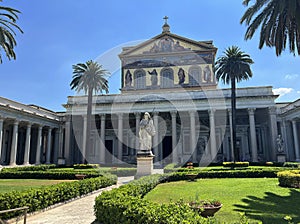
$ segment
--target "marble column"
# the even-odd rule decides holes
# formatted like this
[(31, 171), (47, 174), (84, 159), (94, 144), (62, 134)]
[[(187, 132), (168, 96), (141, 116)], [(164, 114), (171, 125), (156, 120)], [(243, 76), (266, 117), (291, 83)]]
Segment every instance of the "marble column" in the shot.
[(64, 144), (65, 144), (64, 150), (64, 154), (65, 164), (67, 165), (71, 165), (70, 150), (70, 146), (71, 130), (71, 117), (69, 116), (66, 117), (65, 128), (65, 140)]
[(10, 164), (10, 166), (15, 166), (16, 164), (17, 147), (18, 145), (18, 129), (19, 121), (15, 120), (13, 126), (12, 144), (11, 147)]
[(215, 122), (215, 109), (212, 109), (207, 112), (209, 112), (210, 128), (210, 139), (211, 153), (211, 157), (212, 161), (216, 161), (215, 160), (217, 154), (216, 139)]
[(283, 119), (281, 123), (282, 124), (281, 127), (281, 131), (283, 138), (284, 151), (286, 154), (287, 158), (289, 158), (290, 157), (288, 148), (288, 144), (286, 143), (288, 143), (287, 138), (288, 140), (287, 136), (288, 138), (287, 133), (287, 127), (288, 129), (286, 122), (287, 121)]
[(135, 145), (136, 151), (139, 151), (140, 147), (139, 138), (139, 127), (140, 121), (141, 117), (140, 119), (141, 113), (139, 112), (133, 113), (135, 114), (136, 122), (136, 126), (135, 124), (136, 128), (136, 132), (135, 134), (136, 136), (135, 141)]
[(176, 118), (177, 113), (178, 112), (174, 111), (169, 112), (171, 113), (172, 130), (172, 162), (176, 164), (178, 163), (178, 157), (177, 140), (177, 135)]
[(293, 137), (294, 141), (295, 153), (295, 159), (296, 161), (300, 161), (300, 155), (299, 142), (298, 135), (297, 124), (296, 120), (292, 120)]
[(42, 128), (43, 128), (40, 124), (38, 127), (37, 145), (36, 150), (36, 160), (35, 164), (38, 165), (40, 164), (41, 151), (42, 141)]
[(47, 144), (46, 160), (46, 164), (50, 164), (51, 156), (51, 139), (52, 129), (50, 126), (48, 129)]
[(65, 143), (64, 134), (65, 131), (63, 126), (61, 125), (60, 125), (59, 129), (58, 133), (59, 131), (59, 139), (58, 154), (58, 158), (60, 159), (64, 157), (64, 155), (63, 148)]
[(100, 163), (104, 164), (105, 162), (105, 121), (106, 115), (104, 114), (100, 114), (100, 118), (101, 122), (100, 127), (100, 139), (101, 137), (100, 146)]
[(122, 157), (123, 141), (123, 115), (124, 114), (120, 113), (118, 115), (118, 150), (117, 154), (118, 162), (120, 163), (122, 161)]
[(1, 158), (2, 152), (2, 147), (3, 143), (2, 145), (3, 137), (3, 126), (4, 120), (1, 116), (0, 119), (0, 164), (1, 166), (2, 156)]
[(234, 161), (234, 156), (233, 141), (233, 137), (232, 122), (232, 114), (231, 109), (228, 109), (229, 118), (230, 130), (230, 147), (231, 157), (231, 161)]
[(86, 157), (86, 149), (87, 133), (87, 116), (85, 115), (83, 115), (83, 131), (82, 135), (83, 133), (82, 142), (82, 163), (85, 163)]
[(59, 149), (60, 133), (60, 128), (55, 128), (54, 131), (54, 147), (53, 160), (54, 164), (57, 164), (58, 159)]
[(270, 153), (271, 158), (270, 159), (275, 161), (276, 159), (276, 151), (277, 153), (276, 146), (276, 139), (278, 135), (277, 126), (277, 122), (276, 107), (270, 107), (269, 110), (270, 128), (270, 137), (271, 149), (272, 151)]
[(23, 165), (29, 165), (30, 150), (31, 136), (31, 128), (32, 124), (30, 123), (28, 123), (27, 126), (26, 133), (25, 148), (24, 157), (24, 161)]
[(249, 108), (248, 111), (249, 118), (250, 130), (251, 148), (251, 153), (253, 163), (258, 161), (257, 146), (256, 132), (255, 123), (255, 108)]
[(155, 154), (154, 161), (157, 162), (161, 159), (162, 155), (159, 154), (158, 146), (159, 138), (159, 133), (158, 120), (158, 116), (159, 112), (155, 111), (154, 113), (153, 111), (153, 121), (156, 132), (157, 133), (153, 136), (154, 156)]
[(190, 145), (192, 154), (193, 162), (196, 162), (197, 160), (196, 143), (196, 132), (195, 117), (195, 113), (197, 112), (193, 111), (189, 111), (190, 119)]

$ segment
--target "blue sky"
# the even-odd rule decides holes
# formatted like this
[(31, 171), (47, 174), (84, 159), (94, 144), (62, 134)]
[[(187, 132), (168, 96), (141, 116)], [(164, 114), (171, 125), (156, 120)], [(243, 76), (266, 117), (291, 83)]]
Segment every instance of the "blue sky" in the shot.
[[(23, 29), (24, 34), (18, 34), (16, 38), (18, 43), (16, 48), (17, 60), (9, 61), (5, 59), (0, 66), (0, 96), (26, 104), (35, 104), (56, 111), (65, 111), (61, 105), (67, 102), (67, 96), (77, 94), (68, 87), (72, 79), (72, 65), (92, 59), (98, 59), (113, 74), (109, 80), (110, 93), (117, 93), (120, 86), (120, 63), (117, 56), (122, 46), (149, 39), (161, 33), (163, 22), (163, 18), (166, 14), (169, 18), (168, 22), (171, 28), (171, 32), (195, 40), (214, 40), (214, 46), (218, 48), (217, 57), (221, 56), (226, 48), (233, 45), (239, 46), (241, 50), (249, 54), (255, 62), (252, 66), (253, 76), (252, 80), (240, 82), (237, 87), (260, 86), (273, 86), (275, 92), (282, 94), (276, 102), (294, 101), (300, 97), (300, 75), (299, 71), (300, 59), (287, 52), (276, 58), (274, 49), (265, 47), (261, 50), (258, 49), (258, 31), (252, 40), (244, 41), (245, 25), (241, 25), (239, 21), (246, 9), (242, 4), (242, 0), (221, 0), (201, 1), (197, 0), (181, 1), (167, 0), (161, 1), (157, 0), (145, 1), (132, 0), (128, 1), (114, 0), (107, 1), (91, 0), (5, 0), (0, 4), (18, 9), (23, 13), (19, 17), (18, 25)], [(229, 88), (228, 86), (219, 86)]]

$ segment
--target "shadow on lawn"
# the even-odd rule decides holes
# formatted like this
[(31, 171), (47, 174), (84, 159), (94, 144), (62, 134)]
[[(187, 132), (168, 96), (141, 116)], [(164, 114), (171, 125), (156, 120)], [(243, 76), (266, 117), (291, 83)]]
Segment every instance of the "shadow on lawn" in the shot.
[(234, 204), (237, 208), (233, 210), (245, 213), (247, 217), (252, 218), (250, 219), (260, 220), (264, 223), (273, 223), (271, 224), (280, 223), (288, 223), (283, 218), (288, 215), (292, 217), (294, 223), (300, 222), (300, 211), (299, 207), (300, 195), (300, 191), (291, 188), (289, 196), (281, 196), (270, 192), (266, 192), (264, 197), (260, 198), (253, 196), (246, 196), (248, 197), (241, 200), (248, 205), (244, 205)]

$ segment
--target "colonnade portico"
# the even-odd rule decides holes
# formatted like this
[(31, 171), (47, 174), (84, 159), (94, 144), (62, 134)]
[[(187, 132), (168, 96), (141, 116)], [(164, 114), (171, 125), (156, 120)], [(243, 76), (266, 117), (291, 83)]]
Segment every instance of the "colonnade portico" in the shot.
[(26, 105), (7, 99), (0, 97), (0, 165), (7, 165), (11, 166), (47, 163), (48, 164), (57, 162), (59, 146), (63, 139), (57, 134), (62, 124), (61, 119), (56, 113), (49, 110), (32, 105)]
[(295, 101), (280, 108), (277, 112), (281, 116), (278, 116), (277, 120), (280, 125), (280, 134), (282, 135), (284, 143), (284, 151), (287, 155), (287, 160), (300, 162), (300, 107), (300, 101), (299, 99)]
[[(167, 160), (174, 163), (183, 162), (188, 158), (192, 159), (195, 162), (199, 161), (199, 156), (205, 156), (212, 161), (218, 162), (222, 158), (230, 158), (232, 150), (226, 138), (231, 138), (230, 113), (226, 119), (229, 123), (224, 122), (226, 127), (221, 127), (220, 122), (216, 122), (219, 116), (224, 113), (226, 117), (227, 110), (210, 109), (199, 111), (195, 110), (179, 112), (175, 110), (165, 111), (156, 110), (151, 114), (156, 131), (156, 135), (153, 138), (153, 152), (155, 156), (154, 160), (155, 164), (165, 163), (166, 156), (164, 153), (165, 147), (171, 148), (172, 152)], [(87, 162), (104, 163), (118, 163), (126, 161), (130, 163), (135, 163), (133, 159), (135, 154), (132, 150), (139, 150), (139, 124), (145, 111), (133, 111), (129, 113), (124, 112), (112, 114), (101, 113), (97, 114), (95, 119), (97, 124), (94, 126), (99, 128), (93, 132), (99, 135), (95, 140), (99, 148), (92, 149), (95, 151), (99, 150), (94, 156), (83, 150), (85, 146), (84, 142), (80, 143), (82, 147), (81, 151), (83, 159), (88, 158)], [(243, 108), (239, 110), (238, 117), (241, 113), (247, 115), (248, 123), (244, 129), (246, 132), (246, 137), (243, 141), (249, 137), (249, 142), (245, 143), (241, 146), (241, 150), (245, 151), (244, 154), (249, 156), (249, 160), (254, 162), (261, 161), (262, 152), (264, 158), (270, 161), (276, 153), (273, 149), (268, 152), (263, 144), (270, 145), (271, 141), (263, 143), (257, 139), (258, 130), (262, 125), (266, 125), (269, 132), (264, 132), (266, 136), (270, 139), (275, 135), (271, 127), (277, 127), (276, 123), (271, 125), (270, 121), (274, 122), (269, 112), (269, 108), (258, 108), (259, 114), (263, 113), (262, 117), (265, 119), (264, 123), (257, 123), (256, 116), (257, 108)], [(86, 120), (84, 115), (81, 115), (82, 123), (82, 139), (86, 139), (85, 134), (85, 124)], [(199, 151), (198, 146), (204, 137), (205, 141), (204, 152)], [(209, 122), (207, 128), (199, 119), (200, 115)], [(134, 124), (133, 136), (128, 134), (133, 130), (128, 129), (128, 123)], [(106, 140), (112, 141), (112, 149), (109, 153)], [(72, 128), (72, 124), (71, 119), (66, 121), (66, 127)], [(177, 123), (181, 118), (179, 114), (183, 115), (188, 120)], [(165, 122), (166, 130), (161, 130), (161, 122)], [(164, 139), (169, 136), (171, 140), (166, 141), (168, 145), (165, 146)], [(189, 142), (187, 143), (184, 137), (187, 133), (189, 137)], [(66, 137), (72, 132), (66, 130)], [(111, 154), (111, 160), (108, 160), (107, 154)], [(66, 158), (72, 165), (72, 158)], [(114, 125), (108, 128), (108, 123), (113, 123)], [(70, 141), (66, 138), (65, 147)], [(66, 148), (65, 151), (72, 150), (71, 148)], [(115, 133), (113, 139), (111, 133)], [(269, 118), (264, 116), (269, 114)], [(190, 151), (190, 155), (188, 155), (187, 151)]]
[[(52, 141), (52, 136), (55, 135), (58, 129), (53, 127), (48, 126), (44, 126), (40, 124), (33, 123), (21, 120), (13, 120), (10, 118), (2, 118), (0, 121), (0, 153), (0, 159), (2, 165), (8, 165), (12, 166), (19, 165), (40, 164), (44, 162), (48, 164), (55, 162), (53, 157), (51, 161), (51, 156), (58, 152), (57, 148), (59, 139), (55, 136)], [(35, 130), (35, 136), (32, 135), (32, 130)], [(24, 136), (19, 133), (25, 132)], [(35, 154), (35, 158), (31, 157)], [(19, 158), (21, 154), (22, 158)], [(44, 157), (43, 159), (42, 154)]]

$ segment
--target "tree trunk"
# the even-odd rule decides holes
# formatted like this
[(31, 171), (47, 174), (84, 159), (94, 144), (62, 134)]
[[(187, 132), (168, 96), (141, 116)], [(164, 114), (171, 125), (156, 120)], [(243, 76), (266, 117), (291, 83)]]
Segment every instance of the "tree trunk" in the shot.
[[(87, 121), (86, 138), (86, 151), (85, 155), (87, 155), (91, 152), (90, 148), (91, 148), (90, 140), (91, 134), (91, 126), (92, 110), (92, 90), (89, 89), (88, 92), (88, 97), (87, 114)], [(86, 158), (84, 158), (84, 162), (86, 165), (87, 161)]]
[(236, 146), (236, 83), (235, 78), (231, 78), (231, 100), (232, 118), (232, 140), (233, 144), (234, 158), (234, 162), (238, 161), (240, 157), (239, 156), (239, 151)]

